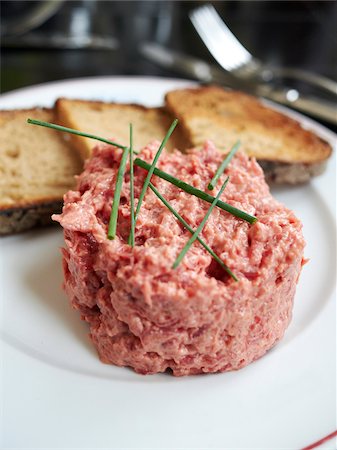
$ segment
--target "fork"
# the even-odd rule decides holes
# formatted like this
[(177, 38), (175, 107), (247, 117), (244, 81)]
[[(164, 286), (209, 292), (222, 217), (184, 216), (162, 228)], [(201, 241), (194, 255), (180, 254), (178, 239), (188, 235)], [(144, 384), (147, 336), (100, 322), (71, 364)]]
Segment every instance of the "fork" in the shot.
[(230, 72), (235, 76), (242, 79), (255, 79), (258, 81), (269, 82), (278, 77), (284, 77), (296, 80), (304, 81), (331, 94), (337, 95), (337, 83), (323, 76), (299, 69), (283, 67), (269, 67), (253, 56), (238, 40), (223, 21), (215, 9), (212, 5), (204, 5), (193, 10), (189, 16), (196, 30), (210, 52), (219, 64), (226, 70)]

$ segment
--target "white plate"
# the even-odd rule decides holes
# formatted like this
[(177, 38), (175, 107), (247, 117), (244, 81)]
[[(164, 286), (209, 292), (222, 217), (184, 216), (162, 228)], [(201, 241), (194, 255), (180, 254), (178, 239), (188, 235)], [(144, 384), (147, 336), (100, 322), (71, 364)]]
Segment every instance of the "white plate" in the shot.
[[(101, 364), (88, 337), (88, 328), (71, 309), (61, 288), (62, 278), (59, 247), (63, 244), (61, 229), (51, 228), (0, 239), (0, 285), (2, 302), (2, 401), (3, 405), (2, 448), (148, 448), (288, 449), (299, 449), (331, 433), (336, 428), (335, 325), (335, 306), (334, 297), (336, 278), (335, 256), (336, 252), (335, 186), (336, 160), (334, 155), (325, 174), (302, 186), (274, 189), (274, 195), (295, 211), (304, 224), (304, 233), (307, 243), (305, 254), (310, 260), (303, 270), (297, 290), (293, 320), (282, 342), (262, 359), (237, 372), (213, 375), (176, 378), (168, 375), (140, 376), (128, 369)], [(50, 106), (58, 96), (143, 103), (150, 106), (162, 104), (165, 91), (191, 84), (184, 81), (153, 78), (93, 78), (52, 83), (23, 89), (3, 95), (0, 99), (0, 108), (21, 108), (37, 105)], [(336, 135), (314, 122), (284, 108), (279, 108), (335, 145)], [(330, 440), (320, 448), (336, 448)]]

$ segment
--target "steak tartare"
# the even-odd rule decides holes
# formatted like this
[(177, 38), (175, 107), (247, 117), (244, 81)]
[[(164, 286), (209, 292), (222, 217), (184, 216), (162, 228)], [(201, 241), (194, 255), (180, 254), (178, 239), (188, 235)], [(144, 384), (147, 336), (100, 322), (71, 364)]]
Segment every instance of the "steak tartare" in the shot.
[[(241, 368), (260, 357), (282, 337), (290, 321), (296, 285), (303, 263), (304, 242), (301, 223), (294, 214), (271, 196), (262, 171), (257, 162), (240, 152), (234, 157), (218, 183), (215, 193), (228, 175), (229, 182), (222, 196), (222, 200), (257, 217), (258, 221), (252, 225), (216, 207), (209, 218), (200, 236), (236, 275), (238, 282), (231, 278), (199, 243), (195, 242), (175, 270), (171, 266), (191, 235), (177, 220), (152, 191), (148, 189), (141, 207), (135, 232), (135, 248), (130, 247), (127, 242), (130, 228), (130, 205), (129, 166), (124, 178), (118, 214), (117, 236), (113, 241), (106, 238), (115, 184), (122, 151), (111, 146), (98, 146), (79, 177), (76, 191), (67, 192), (62, 215), (53, 217), (63, 226), (66, 246), (63, 250), (64, 286), (72, 305), (89, 324), (91, 337), (102, 361), (120, 366), (131, 366), (137, 373), (150, 374), (171, 370), (175, 376), (233, 370)], [(209, 141), (201, 151), (163, 153), (157, 164), (158, 168), (206, 192), (208, 184), (223, 159), (223, 155)], [(195, 230), (211, 205), (202, 200), (153, 175), (151, 181), (156, 188)], [(139, 196), (147, 173), (144, 169), (134, 166), (135, 204)], [(139, 157), (151, 164), (159, 145), (153, 142), (141, 151)]]

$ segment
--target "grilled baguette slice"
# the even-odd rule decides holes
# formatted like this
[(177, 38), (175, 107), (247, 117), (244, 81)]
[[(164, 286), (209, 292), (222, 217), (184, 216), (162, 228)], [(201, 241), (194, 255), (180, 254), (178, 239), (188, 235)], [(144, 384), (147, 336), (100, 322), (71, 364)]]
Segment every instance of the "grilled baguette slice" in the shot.
[(322, 172), (332, 151), (330, 145), (311, 132), (302, 128), (300, 124), (294, 120), (265, 106), (255, 98), (238, 91), (226, 90), (216, 86), (177, 90), (168, 93), (165, 98), (167, 110), (179, 119), (184, 133), (191, 146), (200, 146), (208, 139), (212, 140), (218, 148), (227, 151), (239, 138), (242, 144), (241, 148), (250, 156), (255, 157), (264, 169), (267, 179), (274, 182), (295, 184), (306, 181), (312, 176)]
[[(129, 124), (133, 123), (134, 149), (139, 150), (155, 139), (162, 140), (166, 133), (173, 119), (163, 108), (147, 108), (141, 105), (109, 103), (101, 102), (61, 98), (56, 101), (55, 107), (57, 114), (58, 122), (65, 126), (112, 140), (123, 145), (128, 145), (129, 141)], [(90, 157), (92, 149), (98, 141), (73, 135), (69, 135), (72, 143), (78, 151), (83, 159)], [(186, 146), (178, 129), (175, 130), (168, 143), (167, 148), (169, 150)]]
[(25, 123), (28, 117), (51, 122), (55, 121), (53, 110), (36, 108), (32, 109), (0, 111), (0, 235), (8, 234), (23, 231), (38, 225), (43, 225), (51, 223), (51, 214), (61, 210), (63, 194), (74, 186), (74, 175), (80, 173), (82, 169), (82, 163), (78, 155), (67, 146), (59, 132)]

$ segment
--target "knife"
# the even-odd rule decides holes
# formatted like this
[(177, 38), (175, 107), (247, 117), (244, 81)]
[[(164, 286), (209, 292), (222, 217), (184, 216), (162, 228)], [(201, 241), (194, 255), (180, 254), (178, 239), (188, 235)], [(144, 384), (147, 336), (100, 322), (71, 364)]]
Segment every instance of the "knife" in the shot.
[(171, 50), (157, 44), (148, 42), (141, 44), (139, 49), (142, 55), (153, 62), (168, 69), (176, 71), (185, 75), (202, 83), (214, 83), (241, 90), (254, 95), (265, 98), (289, 107), (296, 109), (301, 112), (317, 118), (331, 123), (337, 126), (337, 109), (334, 103), (313, 97), (305, 96), (295, 89), (287, 88), (277, 88), (272, 85), (267, 83), (259, 84), (237, 78), (233, 75), (217, 66), (191, 56)]

